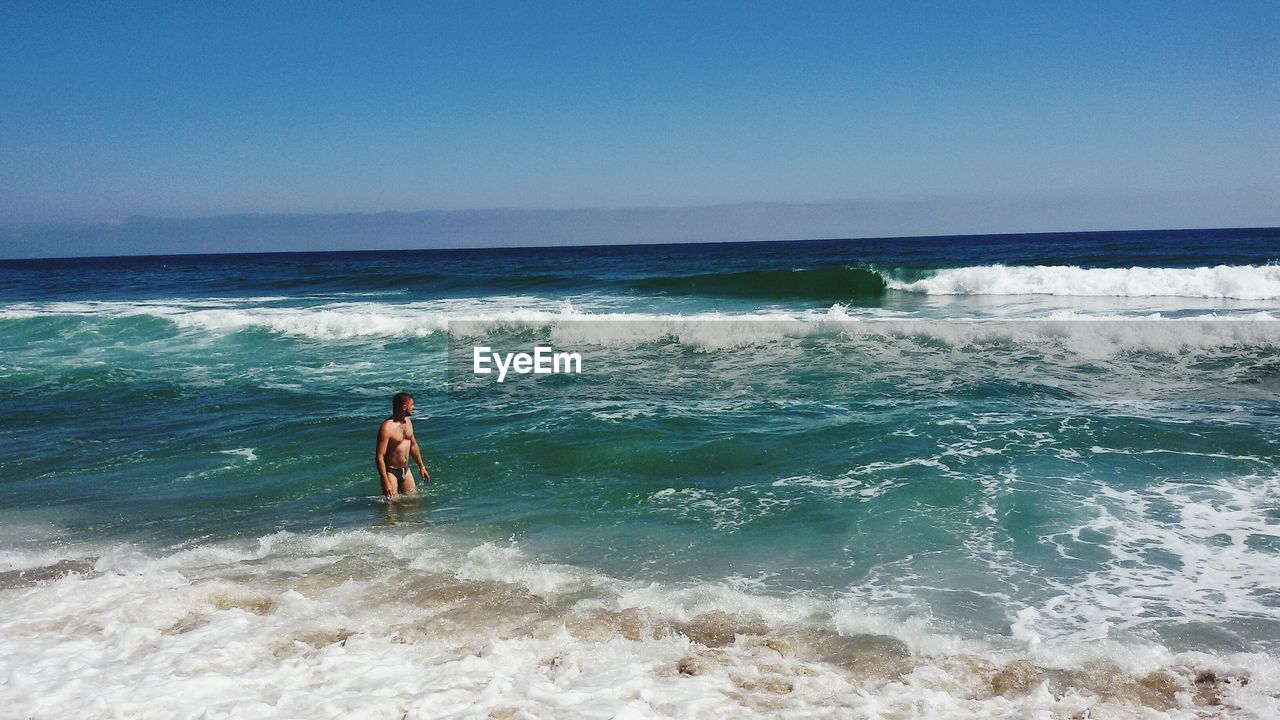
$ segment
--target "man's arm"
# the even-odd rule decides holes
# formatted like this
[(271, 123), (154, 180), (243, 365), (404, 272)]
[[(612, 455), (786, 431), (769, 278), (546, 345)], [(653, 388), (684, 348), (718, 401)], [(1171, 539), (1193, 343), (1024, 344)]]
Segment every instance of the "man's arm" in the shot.
[(398, 498), (398, 489), (391, 479), (387, 471), (385, 459), (389, 441), (389, 425), (387, 420), (379, 428), (375, 450), (375, 466), (378, 472), (382, 486), (384, 496), (393, 499)]
[(416, 439), (416, 434), (410, 436), (410, 451), (417, 464), (423, 479), (424, 484), (429, 483), (431, 479), (429, 473), (425, 467), (419, 445)]

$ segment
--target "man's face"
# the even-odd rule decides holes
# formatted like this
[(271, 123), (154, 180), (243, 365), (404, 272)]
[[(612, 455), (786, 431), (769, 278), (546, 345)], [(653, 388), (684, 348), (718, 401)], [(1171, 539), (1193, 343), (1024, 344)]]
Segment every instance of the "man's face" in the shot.
[(409, 416), (412, 414), (414, 407), (414, 402), (412, 398), (410, 398), (405, 401), (403, 408), (403, 412), (405, 416)]

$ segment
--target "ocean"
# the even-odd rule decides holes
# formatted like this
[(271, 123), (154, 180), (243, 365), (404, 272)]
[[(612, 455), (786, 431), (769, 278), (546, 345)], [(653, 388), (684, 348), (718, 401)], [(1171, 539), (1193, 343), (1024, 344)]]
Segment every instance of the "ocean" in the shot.
[[(1273, 718), (1280, 708), (1280, 229), (1014, 235), (693, 245), (0, 260), (0, 717), (251, 718)], [(433, 479), (416, 501), (384, 502), (372, 457), (376, 429), (398, 391), (414, 393), (416, 431)], [(515, 352), (545, 347), (581, 355), (580, 374), (474, 374), (475, 347)]]

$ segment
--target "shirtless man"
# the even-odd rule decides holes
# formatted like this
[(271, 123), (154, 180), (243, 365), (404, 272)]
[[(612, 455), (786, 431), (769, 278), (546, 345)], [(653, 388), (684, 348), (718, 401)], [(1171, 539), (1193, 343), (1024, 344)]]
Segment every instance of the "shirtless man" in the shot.
[(414, 399), (407, 393), (397, 393), (392, 400), (393, 414), (382, 422), (378, 432), (375, 453), (375, 464), (380, 477), (384, 496), (391, 500), (397, 500), (400, 495), (417, 496), (414, 478), (408, 468), (410, 453), (416, 462), (425, 484), (430, 482), (430, 476), (424, 465), (419, 445), (414, 435), (412, 423), (409, 418), (414, 408)]

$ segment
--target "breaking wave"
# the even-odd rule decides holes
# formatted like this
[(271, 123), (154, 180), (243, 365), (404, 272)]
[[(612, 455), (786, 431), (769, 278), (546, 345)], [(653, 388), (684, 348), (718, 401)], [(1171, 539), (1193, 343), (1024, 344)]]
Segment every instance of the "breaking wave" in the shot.
[(1137, 267), (1121, 268), (1085, 268), (1074, 266), (1011, 266), (995, 264), (934, 270), (896, 269), (836, 265), (807, 269), (753, 271), (645, 278), (633, 285), (637, 290), (670, 294), (693, 294), (736, 298), (787, 299), (823, 299), (837, 302), (882, 297), (888, 290), (933, 295), (990, 295), (1001, 296), (1034, 295), (1115, 297), (1180, 297), (1210, 299), (1262, 300), (1280, 299), (1280, 265), (1255, 265), (1182, 268)]
[[(397, 534), (356, 531), (310, 535), (278, 533), (247, 542), (206, 545), (157, 556), (120, 544), (66, 551), (60, 561), (10, 552), (0, 564), (0, 634), (8, 650), (0, 665), (10, 682), (0, 685), (0, 701), (33, 717), (80, 716), (176, 717), (202, 709), (208, 717), (355, 715), (371, 717), (681, 717), (699, 715), (772, 718), (941, 716), (962, 718), (1267, 716), (1277, 710), (1277, 665), (1261, 653), (1175, 653), (1158, 646), (1130, 648), (1107, 643), (1029, 643), (1017, 637), (987, 642), (940, 634), (928, 625), (885, 618), (857, 598), (769, 597), (719, 581), (680, 587), (622, 581), (572, 566), (540, 562), (514, 544), (470, 545), (436, 533)], [(76, 681), (66, 682), (65, 668), (76, 668)]]
[(1280, 265), (1256, 265), (1183, 268), (1084, 268), (1073, 266), (1010, 266), (995, 264), (938, 270), (930, 276), (918, 279), (887, 279), (888, 289), (933, 295), (1036, 295), (1138, 297), (1179, 297), (1217, 299), (1261, 300), (1280, 299)]
[(16, 339), (74, 338), (88, 332), (115, 339), (130, 338), (142, 341), (172, 337), (175, 332), (218, 335), (254, 331), (289, 337), (333, 342), (407, 338), (470, 339), (532, 334), (561, 344), (621, 347), (673, 343), (704, 350), (754, 346), (793, 338), (834, 338), (866, 344), (907, 340), (968, 349), (994, 343), (1019, 346), (1055, 346), (1092, 356), (1130, 350), (1178, 353), (1227, 348), (1250, 348), (1271, 352), (1280, 347), (1280, 320), (1266, 312), (1169, 318), (1159, 316), (1088, 315), (1067, 311), (1034, 318), (945, 320), (856, 315), (840, 303), (824, 309), (726, 314), (707, 312), (697, 314), (585, 312), (568, 303), (517, 297), (399, 304), (373, 303), (337, 303), (312, 307), (281, 307), (210, 305), (200, 301), (29, 303), (0, 308), (0, 321)]

